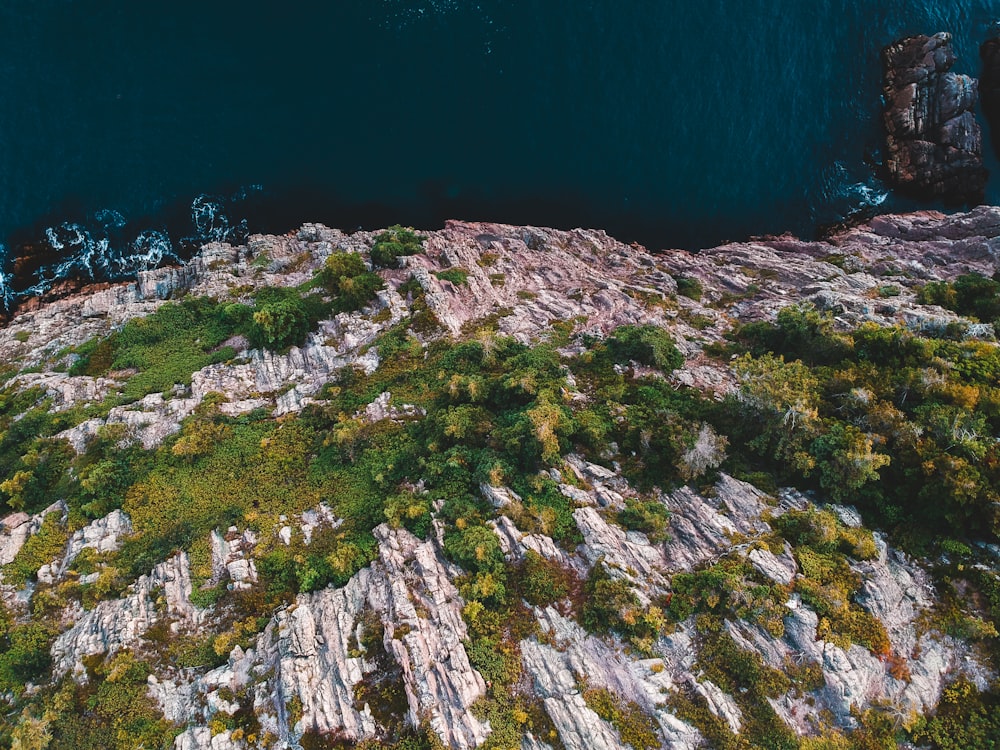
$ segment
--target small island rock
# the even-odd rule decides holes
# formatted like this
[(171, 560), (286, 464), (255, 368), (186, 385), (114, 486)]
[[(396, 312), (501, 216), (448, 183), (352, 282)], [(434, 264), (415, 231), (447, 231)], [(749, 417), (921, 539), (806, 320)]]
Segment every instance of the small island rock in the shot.
[(950, 72), (956, 60), (949, 33), (939, 33), (932, 36), (921, 35), (905, 38), (883, 49), (885, 106), (883, 117), (887, 135), (888, 154), (885, 165), (891, 183), (904, 192), (919, 198), (936, 198), (951, 203), (978, 203), (982, 200), (987, 174), (982, 162), (982, 134), (973, 111), (979, 96), (977, 81), (968, 76)]

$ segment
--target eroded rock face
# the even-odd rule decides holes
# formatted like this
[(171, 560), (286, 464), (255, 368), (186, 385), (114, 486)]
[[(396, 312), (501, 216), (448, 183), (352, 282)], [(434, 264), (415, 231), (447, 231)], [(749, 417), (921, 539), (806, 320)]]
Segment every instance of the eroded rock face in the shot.
[[(723, 475), (714, 497), (707, 498), (686, 487), (673, 491), (666, 502), (671, 511), (670, 536), (665, 545), (665, 552), (670, 567), (675, 570), (691, 570), (698, 565), (717, 558), (733, 549), (732, 538), (737, 535), (752, 536), (769, 531), (770, 527), (759, 518), (765, 507), (764, 494), (751, 485)], [(773, 561), (757, 556), (764, 564), (769, 566)]]
[(46, 515), (55, 511), (63, 512), (65, 507), (60, 501), (47, 508), (40, 513), (32, 515), (22, 512), (16, 512), (4, 517), (0, 523), (0, 565), (6, 565), (13, 561), (29, 537), (36, 533), (41, 527)]
[(85, 549), (92, 549), (99, 554), (115, 551), (119, 548), (121, 539), (132, 532), (131, 522), (127, 514), (120, 510), (116, 510), (106, 516), (93, 522), (73, 533), (61, 559), (42, 567), (38, 572), (38, 580), (45, 583), (52, 583), (65, 575), (76, 558)]
[(678, 719), (661, 705), (664, 694), (674, 687), (669, 672), (652, 670), (655, 660), (634, 661), (601, 640), (589, 635), (577, 624), (550, 608), (535, 611), (545, 642), (535, 638), (527, 639), (520, 643), (524, 668), (532, 677), (535, 687), (567, 750), (578, 750), (598, 747), (616, 750), (628, 748), (613, 727), (588, 706), (581, 692), (581, 681), (585, 679), (590, 687), (602, 687), (640, 706), (655, 719), (668, 747), (686, 750), (701, 746), (702, 737), (696, 729)]
[[(300, 595), (292, 606), (277, 613), (253, 647), (245, 652), (236, 647), (228, 664), (185, 684), (181, 679), (156, 680), (150, 692), (171, 717), (193, 709), (204, 722), (217, 712), (232, 713), (239, 707), (219, 704), (218, 691), (252, 688), (255, 707), (264, 729), (292, 745), (307, 730), (354, 740), (380, 738), (386, 707), (359, 700), (361, 683), (386, 678), (382, 670), (397, 674), (398, 683), (392, 686), (412, 726), (425, 720), (450, 748), (474, 748), (489, 735), (489, 725), (472, 714), (471, 707), (486, 692), (482, 677), (471, 667), (463, 643), (468, 634), (461, 613), (463, 602), (433, 541), (423, 542), (407, 532), (380, 525), (375, 531), (379, 543), (378, 560), (354, 576), (345, 587)], [(295, 701), (301, 708), (301, 716), (295, 719), (287, 707)], [(375, 635), (380, 642), (367, 649), (361, 645)], [(194, 742), (196, 737), (191, 729), (181, 743)]]
[(121, 599), (100, 602), (94, 609), (82, 615), (72, 627), (60, 634), (52, 645), (51, 652), (56, 676), (71, 672), (79, 675), (83, 674), (82, 657), (101, 653), (112, 654), (136, 644), (155, 622), (165, 617), (170, 619), (174, 630), (197, 627), (205, 618), (206, 612), (195, 607), (190, 601), (191, 586), (190, 571), (187, 555), (182, 552), (157, 565), (150, 574), (142, 576), (132, 586), (129, 594)]
[[(948, 680), (962, 673), (984, 688), (989, 682), (988, 674), (960, 641), (920, 627), (921, 618), (935, 602), (928, 578), (919, 566), (876, 536), (877, 558), (851, 564), (864, 582), (855, 600), (883, 623), (892, 644), (893, 654), (878, 656), (858, 644), (838, 645), (818, 636), (819, 616), (793, 593), (785, 604), (784, 633), (778, 637), (761, 626), (741, 621), (726, 621), (725, 631), (741, 649), (757, 652), (768, 665), (783, 671), (788, 664), (814, 664), (822, 672), (823, 686), (805, 696), (792, 691), (771, 701), (776, 714), (798, 733), (808, 735), (831, 716), (840, 728), (855, 727), (855, 711), (882, 701), (899, 707), (901, 714), (931, 710)], [(493, 524), (507, 557), (517, 559), (530, 549), (573, 570), (585, 570), (599, 558), (619, 570), (643, 602), (675, 573), (711, 565), (724, 555), (743, 554), (758, 572), (780, 586), (791, 586), (800, 572), (788, 544), (779, 555), (754, 542), (772, 533), (763, 516), (810, 508), (813, 503), (800, 493), (788, 489), (772, 499), (751, 485), (723, 475), (707, 497), (684, 487), (664, 499), (671, 511), (670, 538), (659, 546), (611, 526), (598, 512), (594, 496), (574, 514), (585, 541), (572, 556), (559, 550), (547, 536), (521, 533), (509, 518), (501, 517)], [(656, 717), (668, 747), (697, 747), (700, 735), (662, 705), (664, 698), (679, 690), (702, 697), (709, 710), (739, 732), (742, 712), (733, 697), (704, 677), (697, 664), (699, 637), (691, 619), (657, 641), (650, 655), (640, 656), (618, 644), (593, 637), (554, 608), (535, 610), (542, 635), (521, 642), (522, 662), (567, 748), (588, 748), (584, 736), (605, 747), (617, 747), (613, 729), (605, 726), (580, 697), (581, 683), (603, 687), (645, 708)], [(848, 526), (859, 526), (861, 518), (854, 508), (828, 506)], [(604, 482), (621, 480), (605, 470)], [(580, 491), (573, 497), (584, 500), (590, 493)]]
[(216, 530), (211, 533), (212, 565), (212, 577), (211, 584), (216, 584), (224, 578), (228, 578), (233, 589), (239, 590), (248, 588), (258, 580), (256, 564), (251, 554), (258, 537), (249, 529), (240, 534), (235, 527), (231, 527), (224, 535)]
[(956, 59), (949, 34), (940, 33), (930, 37), (921, 35), (901, 40), (883, 50), (885, 112), (883, 117), (887, 135), (888, 156), (886, 166), (891, 180), (903, 191), (921, 197), (941, 198), (957, 203), (978, 203), (983, 197), (986, 175), (982, 160), (982, 136), (974, 111), (979, 94), (976, 79), (950, 72)]

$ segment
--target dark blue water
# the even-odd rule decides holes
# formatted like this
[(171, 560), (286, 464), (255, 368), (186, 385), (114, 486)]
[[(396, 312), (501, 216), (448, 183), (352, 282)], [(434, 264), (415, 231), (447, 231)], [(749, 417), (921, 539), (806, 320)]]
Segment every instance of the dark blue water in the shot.
[[(0, 5), (0, 238), (8, 249), (45, 240), (71, 267), (41, 269), (33, 280), (42, 282), (66, 271), (112, 274), (184, 253), (186, 242), (249, 231), (284, 231), (307, 219), (349, 228), (399, 222), (433, 228), (449, 217), (564, 226), (596, 226), (655, 247), (695, 247), (786, 229), (805, 235), (874, 203), (882, 210), (913, 207), (885, 194), (868, 163), (879, 147), (880, 47), (905, 33), (952, 31), (963, 72), (978, 73), (977, 48), (1000, 9), (989, 0), (839, 0), (671, 0), (626, 2), (574, 0), (335, 0), (331, 2), (108, 2), (104, 0), (14, 0)], [(994, 175), (988, 199), (999, 199), (1000, 174)]]

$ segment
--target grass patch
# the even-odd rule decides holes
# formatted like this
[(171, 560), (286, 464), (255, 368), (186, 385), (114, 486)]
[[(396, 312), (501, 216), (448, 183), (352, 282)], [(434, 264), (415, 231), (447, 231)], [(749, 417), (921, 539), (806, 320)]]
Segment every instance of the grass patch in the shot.
[(434, 274), (439, 280), (447, 281), (457, 286), (465, 285), (469, 276), (469, 272), (460, 268), (451, 268), (434, 272)]

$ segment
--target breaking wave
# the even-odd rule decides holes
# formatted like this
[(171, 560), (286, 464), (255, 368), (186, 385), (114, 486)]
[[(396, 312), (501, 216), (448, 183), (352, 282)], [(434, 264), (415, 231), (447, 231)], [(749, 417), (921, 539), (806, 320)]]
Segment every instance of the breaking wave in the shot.
[(868, 169), (862, 164), (860, 169), (851, 172), (843, 163), (838, 161), (825, 171), (817, 199), (811, 202), (813, 207), (811, 217), (814, 222), (825, 223), (835, 220), (840, 221), (866, 215), (886, 202), (891, 197), (887, 186), (870, 173), (866, 174), (862, 170)]
[[(138, 272), (173, 263), (183, 263), (195, 248), (210, 242), (243, 241), (249, 232), (246, 219), (233, 219), (232, 213), (236, 205), (261, 187), (255, 185), (238, 191), (229, 198), (204, 194), (197, 196), (190, 204), (187, 220), (177, 227), (161, 227), (130, 230), (130, 222), (121, 212), (113, 209), (101, 209), (82, 221), (64, 222), (44, 228), (38, 241), (30, 243), (33, 269), (19, 273), (6, 247), (0, 243), (0, 259), (7, 258), (9, 268), (0, 268), (0, 311), (9, 310), (19, 300), (46, 293), (63, 280), (79, 280), (85, 283), (133, 278)], [(25, 249), (13, 250), (15, 256)]]

